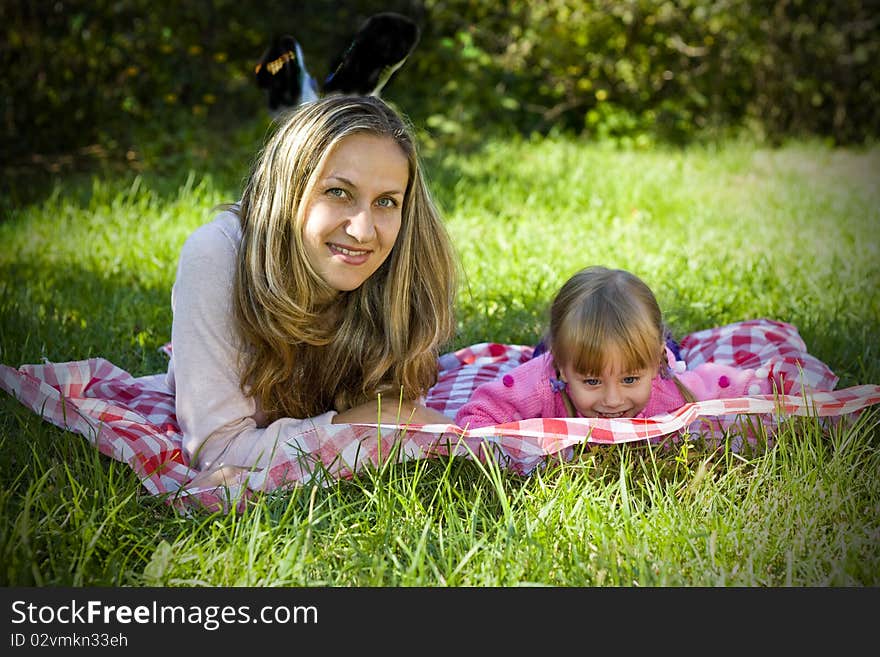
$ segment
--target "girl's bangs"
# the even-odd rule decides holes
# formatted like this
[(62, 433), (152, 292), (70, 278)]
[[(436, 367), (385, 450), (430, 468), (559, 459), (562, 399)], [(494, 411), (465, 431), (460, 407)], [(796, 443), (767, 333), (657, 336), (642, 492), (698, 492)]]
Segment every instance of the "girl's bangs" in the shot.
[(658, 364), (660, 351), (659, 344), (651, 335), (654, 331), (638, 326), (628, 328), (603, 326), (588, 327), (581, 324), (572, 330), (564, 331), (565, 335), (558, 336), (558, 343), (553, 346), (554, 355), (560, 364), (569, 363), (579, 374), (590, 375), (602, 375), (614, 359), (619, 357), (621, 366), (628, 372), (652, 368)]

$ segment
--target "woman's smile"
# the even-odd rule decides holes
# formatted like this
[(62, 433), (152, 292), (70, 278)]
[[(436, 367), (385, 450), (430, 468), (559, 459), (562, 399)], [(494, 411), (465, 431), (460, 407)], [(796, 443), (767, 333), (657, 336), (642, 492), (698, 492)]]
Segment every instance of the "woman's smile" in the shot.
[(347, 264), (355, 266), (361, 265), (367, 262), (371, 251), (362, 249), (351, 248), (332, 243), (328, 243), (328, 247), (333, 255), (340, 257), (341, 260)]

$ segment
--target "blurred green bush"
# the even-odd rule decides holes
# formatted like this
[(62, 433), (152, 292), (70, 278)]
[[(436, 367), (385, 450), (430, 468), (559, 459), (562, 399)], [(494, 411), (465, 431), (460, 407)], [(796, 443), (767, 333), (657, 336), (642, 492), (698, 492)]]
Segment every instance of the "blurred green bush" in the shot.
[(843, 145), (875, 139), (880, 125), (880, 48), (877, 0), (677, 0), (542, 0), (460, 0), (312, 2), (271, 2), (264, 0), (56, 0), (4, 0), (0, 5), (0, 60), (5, 74), (0, 78), (1, 158), (8, 163), (47, 153), (60, 153), (93, 147), (125, 149), (134, 126), (166, 126), (179, 117), (239, 122), (265, 113), (263, 98), (253, 79), (253, 68), (273, 34), (292, 33), (302, 44), (311, 73), (321, 81), (331, 60), (368, 15), (389, 9), (412, 16), (422, 28), (422, 42), (383, 94), (407, 112), (435, 144), (467, 146), (492, 133), (522, 134), (570, 132), (642, 146), (659, 141), (686, 142), (698, 136), (745, 128), (760, 137), (776, 142), (791, 136), (819, 136)]

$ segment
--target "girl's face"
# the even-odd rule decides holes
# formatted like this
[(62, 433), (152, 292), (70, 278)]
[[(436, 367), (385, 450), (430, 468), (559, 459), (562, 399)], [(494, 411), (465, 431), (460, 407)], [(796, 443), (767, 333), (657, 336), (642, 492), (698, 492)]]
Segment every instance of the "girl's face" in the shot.
[(306, 256), (312, 266), (329, 286), (338, 291), (351, 291), (363, 284), (389, 256), (401, 226), (403, 201), (409, 178), (409, 164), (405, 154), (392, 138), (363, 133), (349, 135), (337, 144), (318, 173), (315, 187), (307, 202), (303, 233)]
[(651, 368), (628, 370), (621, 366), (622, 359), (618, 353), (612, 353), (605, 372), (587, 374), (575, 372), (570, 365), (560, 367), (560, 375), (566, 383), (566, 390), (576, 410), (584, 417), (619, 418), (632, 418), (639, 414), (646, 406), (650, 398), (652, 387), (652, 380), (659, 372), (659, 364)]

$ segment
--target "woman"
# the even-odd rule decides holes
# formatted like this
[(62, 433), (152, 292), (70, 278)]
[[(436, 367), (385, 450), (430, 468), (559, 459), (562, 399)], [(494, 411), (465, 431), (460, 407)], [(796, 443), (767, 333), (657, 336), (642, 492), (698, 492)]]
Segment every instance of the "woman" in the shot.
[(197, 229), (183, 245), (172, 295), (172, 355), (167, 378), (176, 396), (176, 411), (192, 466), (207, 472), (267, 466), (280, 443), (319, 425), (331, 423), (448, 423), (450, 419), (418, 403), (436, 379), (438, 350), (452, 337), (457, 272), (450, 241), (424, 180), (412, 132), (401, 117), (376, 97), (333, 96), (302, 105), (281, 121), (254, 165), (240, 202), (226, 207), (212, 222)]

